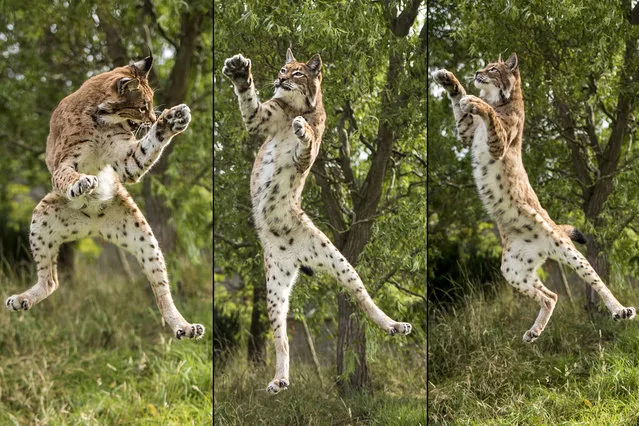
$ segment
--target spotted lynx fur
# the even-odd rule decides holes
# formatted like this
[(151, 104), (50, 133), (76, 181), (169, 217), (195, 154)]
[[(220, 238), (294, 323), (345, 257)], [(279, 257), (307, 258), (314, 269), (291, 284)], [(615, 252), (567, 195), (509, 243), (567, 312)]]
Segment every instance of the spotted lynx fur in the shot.
[(289, 385), (289, 352), (286, 320), (290, 293), (299, 271), (312, 275), (315, 270), (325, 272), (336, 278), (354, 296), (362, 310), (379, 326), (392, 335), (411, 333), (411, 324), (393, 321), (375, 305), (355, 270), (325, 235), (316, 227), (301, 208), (301, 196), (305, 181), (318, 153), (325, 124), (325, 115), (320, 84), (322, 79), (320, 55), (315, 55), (306, 63), (296, 61), (289, 48), (285, 63), (275, 81), (275, 93), (273, 98), (263, 104), (259, 102), (253, 82), (250, 61), (239, 54), (226, 60), (222, 71), (233, 83), (244, 122), (249, 132), (264, 134), (267, 138), (257, 154), (251, 177), (251, 193), (254, 219), (258, 234), (263, 246), (267, 291), (267, 310), (274, 334), (276, 353), (276, 374), (266, 389), (270, 393), (277, 393)]
[[(201, 338), (205, 328), (199, 324), (189, 324), (177, 310), (172, 300), (164, 258), (148, 223), (123, 185), (138, 182), (157, 160), (172, 138), (186, 129), (190, 121), (190, 109), (183, 104), (164, 111), (157, 120), (153, 108), (153, 90), (149, 87), (147, 78), (153, 62), (150, 58), (90, 78), (75, 92), (63, 99), (52, 114), (46, 152), (46, 164), (52, 175), (53, 190), (42, 199), (33, 212), (30, 235), (30, 245), (37, 268), (38, 281), (31, 289), (6, 299), (6, 306), (13, 310), (28, 310), (58, 289), (57, 260), (60, 244), (89, 236), (100, 237), (130, 252), (137, 258), (150, 282), (161, 314), (177, 338)], [(148, 128), (146, 135), (137, 141), (135, 134), (140, 127)]]
[(434, 72), (434, 79), (446, 90), (451, 101), (459, 135), (461, 140), (472, 145), (473, 173), (481, 200), (497, 224), (502, 238), (503, 249), (501, 270), (507, 281), (517, 289), (537, 301), (541, 308), (538, 316), (532, 327), (523, 336), (524, 341), (532, 342), (542, 333), (552, 315), (558, 296), (545, 287), (535, 272), (549, 258), (570, 266), (590, 285), (598, 292), (614, 319), (632, 319), (635, 315), (635, 308), (621, 306), (585, 258), (575, 247), (571, 240), (582, 243), (586, 242), (584, 234), (572, 226), (555, 224), (540, 204), (530, 184), (522, 162), (522, 140), (524, 121), (524, 108), (517, 57), (514, 53), (504, 62), (499, 58), (498, 62), (489, 64), (475, 73), (474, 84), (480, 91), (480, 97), (469, 96), (454, 75), (445, 69)]

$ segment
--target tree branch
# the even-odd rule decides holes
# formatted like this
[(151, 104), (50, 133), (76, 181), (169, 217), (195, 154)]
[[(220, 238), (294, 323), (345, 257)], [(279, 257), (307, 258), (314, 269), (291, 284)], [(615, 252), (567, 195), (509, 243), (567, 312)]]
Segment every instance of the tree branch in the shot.
[(238, 242), (232, 240), (218, 233), (214, 233), (214, 237), (217, 239), (222, 241), (226, 243), (236, 250), (241, 248), (248, 247), (252, 247), (253, 245), (252, 243)]

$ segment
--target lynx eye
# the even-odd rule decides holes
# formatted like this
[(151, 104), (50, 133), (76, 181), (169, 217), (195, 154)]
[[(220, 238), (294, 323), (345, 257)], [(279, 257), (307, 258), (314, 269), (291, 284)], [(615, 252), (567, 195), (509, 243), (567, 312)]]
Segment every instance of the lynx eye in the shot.
[(494, 67), (492, 67), (487, 71), (490, 72), (495, 72), (498, 70)]
[(142, 106), (144, 107), (139, 108), (139, 110), (141, 113), (145, 113), (148, 109), (147, 106)]
[(281, 68), (280, 72), (281, 74), (285, 74), (286, 72), (286, 68)]
[(303, 73), (299, 71), (295, 71), (293, 74), (294, 77), (301, 77), (305, 75)]

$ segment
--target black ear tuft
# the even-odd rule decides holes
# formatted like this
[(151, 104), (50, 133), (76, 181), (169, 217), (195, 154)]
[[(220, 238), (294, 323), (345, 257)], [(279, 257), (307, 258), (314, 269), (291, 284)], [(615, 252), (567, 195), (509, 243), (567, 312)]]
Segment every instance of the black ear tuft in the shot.
[(518, 65), (518, 59), (516, 53), (512, 53), (510, 57), (505, 61), (505, 65), (511, 70), (514, 70)]
[(322, 65), (322, 61), (320, 56), (319, 54), (315, 54), (306, 64), (313, 74), (316, 76), (320, 74)]
[(148, 74), (153, 64), (153, 56), (149, 56), (144, 59), (133, 63), (132, 66), (135, 70), (137, 75), (144, 76), (148, 76)]

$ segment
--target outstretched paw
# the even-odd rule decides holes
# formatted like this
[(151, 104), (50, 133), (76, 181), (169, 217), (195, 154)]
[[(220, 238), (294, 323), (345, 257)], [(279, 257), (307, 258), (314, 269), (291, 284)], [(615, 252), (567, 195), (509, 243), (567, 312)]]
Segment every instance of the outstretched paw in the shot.
[(200, 339), (203, 337), (205, 329), (201, 324), (191, 324), (180, 328), (175, 331), (176, 339), (180, 340), (184, 338), (195, 339)]
[(613, 319), (617, 321), (618, 320), (625, 319), (629, 320), (634, 318), (636, 314), (636, 309), (633, 307), (626, 307), (621, 309), (613, 314)]
[(188, 126), (191, 120), (190, 108), (186, 104), (181, 104), (164, 111), (158, 120), (158, 126), (166, 126), (171, 134), (177, 134), (183, 132)]
[(270, 382), (266, 389), (267, 392), (271, 394), (276, 394), (280, 392), (281, 390), (285, 390), (289, 385), (289, 383), (287, 379), (278, 379), (276, 378)]
[(251, 61), (240, 54), (234, 56), (225, 60), (224, 65), (222, 69), (222, 73), (229, 78), (235, 83), (244, 83), (248, 82), (251, 74)]
[(5, 305), (8, 309), (15, 311), (20, 310), (28, 310), (34, 305), (30, 300), (23, 296), (17, 295), (12, 295), (6, 300)]
[(72, 200), (84, 195), (89, 195), (97, 188), (98, 184), (98, 179), (96, 176), (88, 175), (82, 175), (76, 182), (69, 187), (67, 194), (68, 198)]
[(465, 95), (465, 91), (455, 76), (450, 72), (445, 69), (441, 69), (436, 71), (432, 73), (433, 79), (446, 90), (451, 97), (454, 97), (458, 95)]
[(393, 336), (397, 334), (402, 335), (407, 335), (411, 333), (412, 329), (412, 325), (409, 323), (397, 323), (391, 327), (389, 331), (389, 335)]
[(301, 139), (305, 137), (306, 131), (306, 126), (307, 122), (302, 116), (298, 116), (293, 119), (292, 123), (292, 127), (294, 132), (297, 137)]
[(525, 333), (523, 337), (523, 341), (527, 343), (530, 343), (534, 341), (540, 336), (541, 332), (541, 331), (535, 328), (532, 328)]

